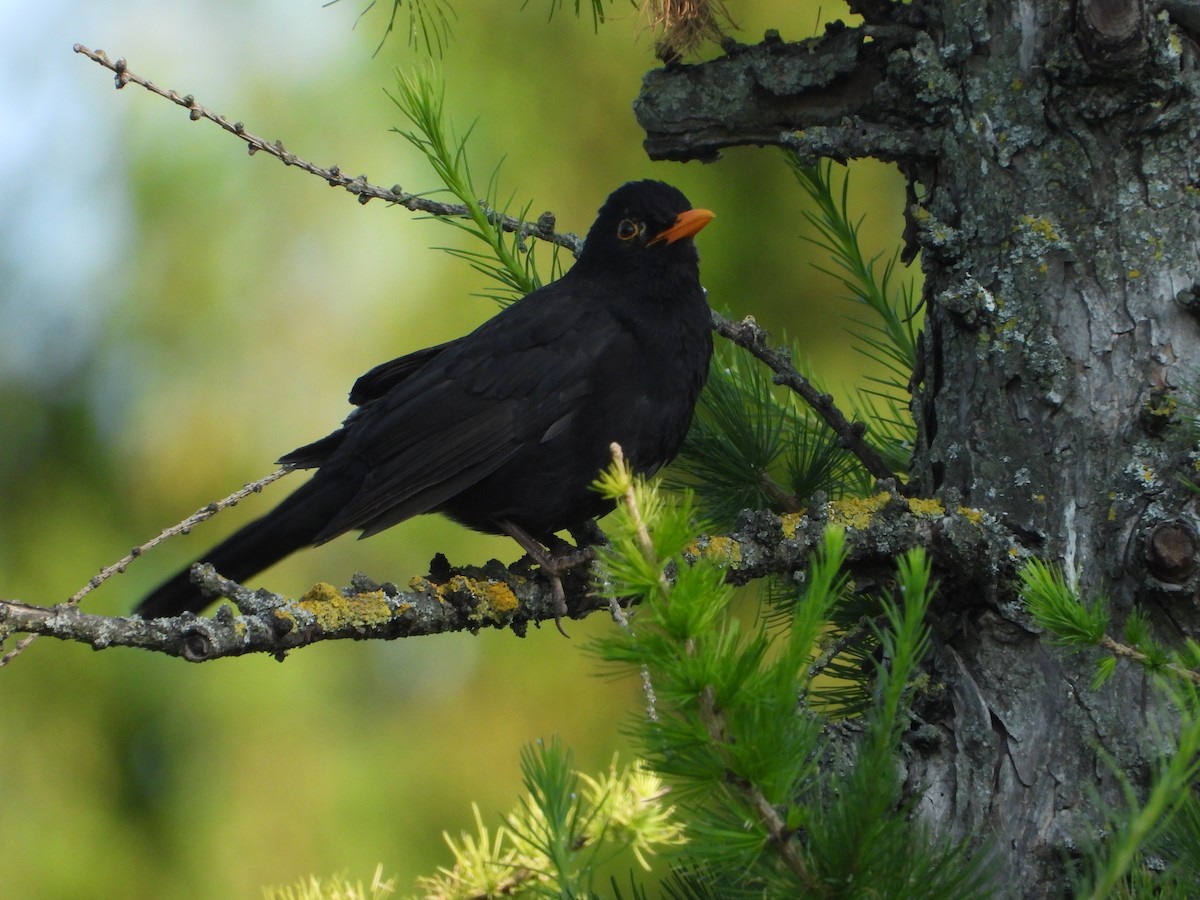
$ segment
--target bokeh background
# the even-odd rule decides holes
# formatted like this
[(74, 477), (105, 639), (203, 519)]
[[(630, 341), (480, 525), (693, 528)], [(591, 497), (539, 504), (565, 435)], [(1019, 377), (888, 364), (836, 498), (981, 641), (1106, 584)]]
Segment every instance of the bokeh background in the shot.
[[(0, 170), (0, 597), (46, 605), (64, 600), (101, 567), (204, 504), (269, 471), (278, 455), (331, 431), (347, 412), (346, 391), (373, 364), (464, 332), (496, 311), (479, 275), (434, 247), (463, 241), (452, 228), (376, 202), (367, 205), (260, 154), (135, 86), (114, 92), (111, 74), (70, 50), (75, 41), (128, 59), (130, 67), (316, 162), (415, 191), (437, 187), (428, 166), (391, 128), (405, 124), (385, 93), (401, 71), (430, 61), (406, 42), (406, 18), (378, 52), (389, 4), (221, 0), (144, 1), (14, 0), (0, 6)], [(520, 747), (559, 734), (588, 771), (632, 755), (622, 727), (640, 708), (636, 683), (610, 679), (584, 648), (589, 635), (614, 626), (601, 616), (571, 624), (572, 641), (545, 627), (522, 640), (499, 632), (390, 643), (315, 646), (280, 662), (255, 657), (194, 666), (160, 656), (39, 641), (0, 674), (0, 897), (259, 897), (260, 887), (338, 871), (368, 878), (379, 861), (402, 889), (449, 859), (440, 833), (472, 828), (472, 800), (492, 822), (518, 799)], [(719, 215), (698, 240), (711, 302), (797, 338), (830, 387), (849, 392), (863, 375), (843, 331), (848, 308), (836, 283), (815, 271), (803, 196), (774, 150), (731, 150), (715, 165), (649, 163), (630, 106), (654, 54), (643, 16), (619, 4), (600, 28), (547, 1), (472, 4), (453, 0), (453, 34), (440, 60), (450, 118), (461, 132), (475, 122), (469, 154), (481, 184), (502, 159), (501, 191), (581, 233), (608, 191), (629, 178), (662, 177)], [(515, 545), (424, 516), (364, 543), (344, 538), (281, 564), (254, 581), (297, 594), (319, 579), (344, 584), (355, 570), (403, 584), (441, 550), (457, 563), (517, 558)], [(288, 480), (142, 559), (85, 601), (89, 612), (121, 614), (161, 578), (287, 493)], [(901, 232), (902, 182), (890, 168), (865, 163), (852, 170), (852, 200), (868, 246), (890, 254)], [(739, 40), (756, 41), (768, 26), (798, 40), (845, 11), (827, 3), (731, 2)]]

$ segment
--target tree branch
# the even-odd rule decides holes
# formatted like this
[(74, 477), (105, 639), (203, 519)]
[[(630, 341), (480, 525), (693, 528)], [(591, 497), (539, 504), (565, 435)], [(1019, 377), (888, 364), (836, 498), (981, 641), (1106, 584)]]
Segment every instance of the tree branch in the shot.
[[(286, 150), (281, 141), (270, 142), (246, 130), (242, 122), (233, 122), (197, 103), (192, 95), (181, 95), (176, 91), (163, 88), (131, 71), (122, 57), (112, 62), (103, 50), (94, 51), (78, 43), (73, 46), (74, 51), (114, 72), (117, 90), (133, 83), (188, 110), (192, 121), (207, 119), (246, 143), (251, 154), (263, 151), (289, 166), (293, 166), (318, 177), (334, 187), (341, 187), (355, 195), (362, 204), (378, 199), (415, 211), (432, 215), (467, 218), (470, 212), (464, 205), (438, 202), (402, 190), (399, 185), (383, 188), (370, 183), (364, 174), (353, 178), (342, 173), (337, 165), (325, 169)], [(576, 254), (582, 246), (583, 239), (571, 232), (555, 232), (555, 216), (549, 212), (544, 213), (533, 223), (484, 207), (489, 221), (501, 224), (504, 230), (526, 237), (532, 236), (555, 244)]]
[[(193, 577), (208, 593), (229, 597), (241, 614), (223, 605), (212, 618), (185, 615), (155, 620), (85, 614), (70, 603), (48, 608), (0, 600), (0, 636), (15, 633), (39, 634), (88, 644), (96, 649), (123, 646), (158, 652), (196, 662), (263, 651), (281, 658), (290, 650), (329, 640), (384, 640), (487, 628), (509, 628), (523, 636), (529, 624), (555, 619), (554, 596), (550, 582), (519, 564), (507, 567), (495, 560), (482, 567), (452, 567), (439, 555), (427, 577), (413, 578), (406, 592), (359, 577), (344, 591), (322, 583), (294, 601), (265, 590), (254, 591), (221, 577), (207, 564), (195, 567)], [(887, 490), (869, 498), (815, 503), (807, 512), (778, 516), (769, 512), (746, 512), (733, 533), (698, 537), (690, 558), (717, 558), (727, 569), (727, 580), (738, 585), (771, 574), (791, 576), (804, 570), (813, 550), (821, 545), (828, 523), (847, 528), (848, 566), (860, 581), (891, 579), (896, 555), (914, 546), (925, 546), (943, 583), (981, 585), (1012, 584), (1017, 556), (1011, 536), (995, 521), (974, 508), (945, 509), (939, 501), (907, 499)], [(587, 572), (577, 568), (562, 577), (571, 617), (581, 618), (609, 605), (590, 591)]]
[[(196, 662), (261, 652), (283, 659), (290, 650), (329, 640), (387, 640), (457, 631), (477, 632), (483, 628), (510, 628), (522, 636), (529, 624), (555, 618), (553, 591), (548, 582), (493, 561), (482, 567), (452, 568), (439, 556), (433, 565), (441, 574), (411, 579), (409, 591), (397, 591), (393, 585), (378, 585), (357, 575), (352, 586), (342, 591), (322, 582), (296, 601), (265, 590), (252, 590), (218, 575), (209, 564), (194, 566), (193, 580), (210, 594), (228, 597), (241, 613), (224, 604), (211, 619), (189, 613), (176, 617), (145, 620), (137, 616), (114, 617), (85, 614), (69, 603), (47, 608), (0, 600), (0, 633), (26, 632), (90, 644), (96, 650), (120, 646), (159, 652)], [(583, 573), (570, 573), (563, 580), (574, 587), (571, 614), (576, 618), (608, 605), (587, 593)]]
[(967, 588), (967, 594), (985, 584), (1015, 596), (1016, 571), (1023, 554), (1009, 529), (981, 510), (932, 499), (905, 498), (889, 489), (868, 497), (826, 501), (817, 495), (807, 511), (780, 516), (768, 511), (748, 511), (743, 513), (734, 532), (723, 535), (701, 535), (693, 545), (693, 555), (719, 558), (726, 564), (728, 582), (740, 585), (768, 575), (792, 576), (805, 570), (811, 554), (822, 545), (827, 525), (837, 525), (846, 528), (847, 569), (861, 582), (893, 580), (897, 556), (915, 547), (925, 547), (948, 596), (954, 588)]
[(878, 19), (891, 12), (891, 24), (867, 24), (852, 29), (839, 22), (829, 25), (824, 36), (798, 42), (784, 42), (776, 32), (768, 32), (762, 43), (750, 46), (726, 43), (726, 56), (696, 65), (672, 66), (648, 72), (634, 106), (637, 119), (646, 132), (645, 148), (651, 159), (715, 159), (723, 148), (736, 145), (780, 145), (795, 151), (808, 165), (821, 156), (842, 160), (865, 156), (894, 161), (932, 157), (936, 150), (935, 132), (954, 94), (955, 81), (929, 47), (929, 37), (907, 23), (920, 16), (905, 4), (867, 3)]

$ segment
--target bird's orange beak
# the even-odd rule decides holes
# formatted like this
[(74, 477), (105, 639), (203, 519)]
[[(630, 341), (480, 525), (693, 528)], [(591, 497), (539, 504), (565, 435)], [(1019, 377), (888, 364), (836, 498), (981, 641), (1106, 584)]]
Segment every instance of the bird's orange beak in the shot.
[(693, 236), (703, 228), (715, 217), (715, 213), (706, 209), (691, 209), (683, 212), (678, 215), (673, 225), (661, 232), (649, 241), (649, 246), (661, 242), (672, 243), (681, 239)]

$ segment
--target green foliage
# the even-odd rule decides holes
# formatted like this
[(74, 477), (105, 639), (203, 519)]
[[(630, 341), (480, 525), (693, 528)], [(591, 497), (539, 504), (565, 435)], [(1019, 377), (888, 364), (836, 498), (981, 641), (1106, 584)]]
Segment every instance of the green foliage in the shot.
[(1090, 848), (1088, 870), (1077, 896), (1097, 900), (1113, 897), (1200, 897), (1200, 756), (1200, 693), (1194, 679), (1158, 676), (1159, 684), (1169, 697), (1179, 722), (1161, 735), (1171, 749), (1157, 761), (1145, 801), (1139, 802), (1127, 778), (1119, 772), (1126, 797), (1126, 808), (1113, 811), (1105, 844)]
[(314, 876), (290, 886), (278, 886), (263, 889), (264, 900), (383, 900), (393, 894), (395, 889), (392, 880), (384, 880), (382, 876), (383, 868), (381, 864), (376, 869), (371, 882), (365, 885), (361, 880), (352, 882), (344, 876), (335, 876), (322, 880)]
[(647, 714), (632, 726), (648, 763), (671, 782), (686, 819), (688, 843), (677, 850), (673, 896), (964, 897), (981, 895), (983, 867), (959, 848), (931, 840), (901, 798), (897, 758), (917, 666), (929, 640), (924, 618), (932, 593), (928, 563), (919, 551), (906, 555), (898, 566), (895, 595), (876, 599), (881, 613), (873, 635), (883, 652), (863, 693), (857, 740), (841, 737), (813, 701), (818, 647), (837, 606), (848, 599), (843, 531), (831, 528), (812, 559), (804, 588), (786, 615), (744, 624), (718, 562), (687, 559), (694, 512), (690, 494), (672, 503), (655, 487), (632, 477), (619, 461), (598, 482), (604, 494), (621, 501), (610, 523), (610, 546), (602, 552), (603, 589), (612, 599), (637, 598), (627, 629), (595, 643), (595, 651), (622, 670), (639, 672), (649, 685)]
[(851, 222), (848, 209), (849, 175), (844, 174), (839, 192), (835, 193), (832, 178), (833, 162), (810, 166), (802, 165), (794, 154), (787, 153), (786, 158), (799, 184), (816, 204), (817, 210), (804, 213), (821, 235), (812, 242), (828, 253), (833, 268), (817, 267), (841, 281), (852, 300), (864, 306), (867, 317), (852, 319), (855, 326), (849, 331), (856, 341), (855, 350), (880, 365), (885, 375), (868, 377), (874, 386), (860, 390), (856, 416), (869, 424), (867, 437), (894, 471), (903, 471), (908, 463), (915, 432), (909, 409), (909, 386), (916, 364), (917, 337), (921, 324), (920, 303), (911, 280), (901, 285), (895, 284), (899, 260), (898, 250), (877, 272), (878, 256), (866, 257), (859, 236), (860, 222)]
[(853, 455), (839, 444), (836, 434), (793, 393), (775, 386), (761, 365), (737, 347), (717, 346), (706, 387), (701, 396), (694, 421), (668, 483), (673, 488), (693, 486), (698, 493), (705, 517), (720, 527), (730, 528), (743, 509), (771, 509), (781, 513), (803, 509), (814, 492), (821, 490), (834, 497), (846, 494), (864, 495), (871, 485)]
[(795, 154), (787, 154), (787, 160), (799, 183), (817, 205), (817, 212), (806, 212), (806, 217), (819, 231), (821, 237), (812, 241), (828, 253), (835, 268), (822, 270), (838, 278), (854, 300), (866, 306), (874, 315), (863, 321), (855, 320), (862, 330), (853, 333), (860, 343), (859, 352), (881, 364), (888, 370), (890, 377), (879, 382), (886, 389), (905, 391), (916, 362), (916, 344), (920, 323), (918, 316), (920, 304), (910, 283), (894, 289), (893, 282), (899, 260), (898, 252), (884, 265), (882, 274), (875, 274), (879, 257), (864, 257), (859, 237), (860, 223), (850, 221), (848, 209), (849, 175), (843, 177), (839, 196), (835, 194), (832, 182), (833, 162), (812, 166), (801, 165)]
[[(778, 389), (759, 364), (740, 349), (718, 348), (688, 441), (673, 469), (673, 487), (690, 485), (698, 492), (703, 513), (717, 525), (730, 528), (741, 510), (749, 508), (791, 512), (804, 508), (817, 490), (832, 496), (864, 496), (872, 481), (827, 425), (792, 392)], [(895, 288), (898, 255), (877, 272), (877, 257), (867, 258), (860, 245), (859, 225), (850, 221), (847, 204), (849, 177), (843, 178), (839, 196), (832, 187), (832, 164), (805, 167), (790, 154), (787, 159), (798, 181), (817, 206), (805, 215), (821, 234), (813, 242), (829, 253), (834, 269), (822, 269), (837, 277), (868, 315), (853, 322), (857, 350), (882, 366), (884, 376), (867, 376), (872, 386), (858, 390), (855, 417), (867, 425), (867, 440), (894, 472), (906, 470), (916, 433), (909, 409), (909, 385), (916, 360), (916, 336), (919, 326), (919, 305), (911, 283)]]
[[(466, 150), (471, 128), (460, 138), (455, 138), (444, 118), (444, 90), (427, 71), (409, 75), (397, 73), (397, 93), (391, 98), (413, 127), (409, 129), (393, 129), (423, 153), (444, 186), (467, 210), (467, 217), (437, 216), (437, 220), (461, 230), (486, 245), (485, 251), (451, 247), (440, 248), (467, 262), (476, 270), (499, 283), (500, 291), (484, 294), (502, 303), (512, 302), (539, 287), (542, 282), (535, 264), (532, 246), (526, 247), (525, 241), (537, 241), (503, 229), (503, 221), (512, 200), (502, 205), (498, 202), (498, 167), (494, 169), (485, 190), (480, 191), (473, 179)], [(552, 262), (552, 278), (557, 277), (558, 263), (556, 248)], [(515, 217), (523, 221), (530, 208), (526, 204)]]
[(674, 808), (663, 802), (666, 793), (660, 780), (639, 763), (618, 772), (615, 759), (608, 772), (596, 778), (575, 770), (571, 752), (555, 738), (548, 744), (540, 742), (522, 752), (522, 765), (526, 795), (515, 810), (493, 834), (483, 822), (477, 806), (474, 810), (477, 827), (475, 835), (463, 834), (458, 841), (445, 836), (455, 859), (452, 866), (418, 882), (423, 895), (443, 899), (506, 896), (584, 897), (594, 895), (593, 885), (599, 868), (623, 852), (631, 851), (642, 868), (649, 868), (647, 857), (683, 840), (681, 826), (672, 820)]
[(1064, 647), (1077, 650), (1098, 646), (1111, 655), (1101, 658), (1093, 683), (1094, 690), (1103, 685), (1115, 670), (1117, 657), (1131, 660), (1151, 672), (1158, 672), (1200, 683), (1200, 646), (1188, 638), (1179, 648), (1166, 648), (1153, 638), (1149, 620), (1143, 610), (1135, 609), (1129, 614), (1124, 625), (1122, 642), (1109, 635), (1110, 615), (1106, 598), (1101, 597), (1089, 604), (1084, 603), (1058, 567), (1034, 559), (1026, 563), (1019, 574), (1022, 586), (1021, 593), (1027, 608), (1039, 626), (1046, 630), (1051, 641)]
[(1084, 604), (1073, 587), (1068, 585), (1060, 568), (1033, 558), (1020, 570), (1021, 592), (1028, 609), (1040, 626), (1050, 633), (1052, 640), (1063, 646), (1079, 648), (1101, 644), (1109, 626), (1108, 602), (1102, 597), (1089, 606)]

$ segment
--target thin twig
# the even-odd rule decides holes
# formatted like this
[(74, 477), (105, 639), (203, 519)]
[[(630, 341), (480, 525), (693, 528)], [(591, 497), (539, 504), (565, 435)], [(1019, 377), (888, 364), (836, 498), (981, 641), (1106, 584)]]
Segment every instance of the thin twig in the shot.
[[(263, 591), (251, 591), (216, 575), (211, 566), (199, 566), (193, 575), (208, 593), (230, 597), (244, 614), (236, 617), (225, 606), (212, 618), (186, 615), (165, 619), (86, 615), (73, 606), (38, 607), (12, 599), (0, 599), (0, 634), (38, 633), (99, 648), (134, 647), (197, 661), (260, 652), (278, 655), (305, 645), (336, 639), (387, 639), (506, 626), (521, 634), (528, 623), (554, 619), (553, 589), (545, 578), (534, 577), (522, 566), (506, 567), (494, 560), (483, 567), (452, 567), (443, 560), (434, 566), (438, 576), (412, 579), (406, 592), (357, 580), (351, 590), (336, 596), (325, 586), (294, 602)], [(1016, 584), (1013, 537), (994, 518), (963, 508), (934, 516), (912, 512), (906, 502), (888, 503), (861, 525), (847, 531), (848, 569), (873, 576), (881, 558), (891, 559), (913, 546), (929, 547), (940, 577), (957, 581), (967, 594), (986, 576), (1005, 586)], [(826, 526), (836, 515), (836, 501), (802, 516), (779, 517), (766, 511), (745, 515), (736, 532), (699, 538), (683, 563), (714, 552), (725, 562), (727, 582), (738, 585), (774, 573), (790, 577), (807, 567), (812, 552), (823, 542)], [(564, 580), (574, 617), (607, 607), (589, 587), (586, 573), (572, 572)]]
[(212, 517), (222, 510), (233, 506), (249, 495), (261, 492), (264, 487), (280, 479), (291, 470), (286, 468), (281, 468), (253, 482), (249, 483), (223, 499), (210, 503), (180, 522), (163, 530), (156, 536), (145, 543), (132, 549), (129, 554), (103, 569), (66, 602), (71, 606), (77, 605), (86, 595), (116, 574), (123, 574), (127, 566), (147, 551), (152, 549), (171, 537), (187, 533), (194, 527)]
[[(295, 167), (318, 177), (334, 187), (340, 187), (355, 195), (362, 204), (378, 199), (415, 211), (437, 216), (468, 217), (470, 212), (465, 205), (437, 202), (402, 190), (399, 185), (384, 189), (369, 182), (364, 174), (353, 178), (342, 173), (337, 165), (327, 168), (312, 163), (286, 150), (281, 141), (270, 142), (246, 130), (242, 122), (233, 122), (199, 104), (191, 94), (181, 95), (176, 91), (163, 88), (131, 71), (122, 57), (113, 62), (102, 49), (94, 51), (77, 43), (73, 50), (115, 73), (116, 88), (120, 89), (131, 82), (188, 110), (191, 120), (207, 119), (246, 143), (251, 154), (261, 151), (275, 157), (286, 165)], [(524, 221), (485, 206), (488, 220), (501, 225), (505, 231), (517, 233), (524, 237), (533, 237), (553, 243), (575, 253), (582, 247), (583, 239), (572, 233), (555, 231), (555, 217), (550, 213), (543, 213), (535, 222)]]
[(840, 654), (857, 641), (872, 628), (876, 621), (870, 617), (864, 615), (856, 624), (837, 637), (810, 665), (808, 671), (808, 677), (813, 680), (824, 671)]
[[(1104, 635), (1101, 639), (1099, 645), (1117, 657), (1129, 659), (1149, 668), (1150, 657), (1135, 648), (1119, 642), (1108, 635)], [(1177, 664), (1168, 662), (1163, 664), (1163, 668), (1182, 678), (1190, 681), (1194, 684), (1200, 685), (1200, 672), (1185, 667)]]
[[(767, 335), (751, 317), (736, 323), (712, 310), (713, 329), (719, 334), (747, 350), (775, 372), (774, 382), (786, 386), (801, 396), (838, 436), (843, 445), (856, 456), (868, 473), (878, 480), (898, 480), (896, 475), (864, 438), (866, 428), (862, 423), (849, 421), (835, 405), (831, 396), (820, 391), (794, 367), (786, 351), (771, 347), (767, 342)], [(906, 485), (898, 484), (897, 491), (905, 496), (910, 492)]]
[[(122, 574), (133, 561), (171, 537), (188, 533), (190, 529), (215, 515), (222, 510), (233, 506), (250, 494), (259, 493), (265, 487), (287, 474), (291, 470), (283, 468), (246, 485), (223, 499), (210, 503), (182, 521), (165, 529), (148, 541), (132, 549), (129, 554), (102, 569), (57, 609), (77, 607), (84, 597), (115, 575)], [(38, 634), (34, 633), (21, 639), (10, 651), (0, 658), (0, 667), (5, 666), (23, 652), (36, 638)]]

